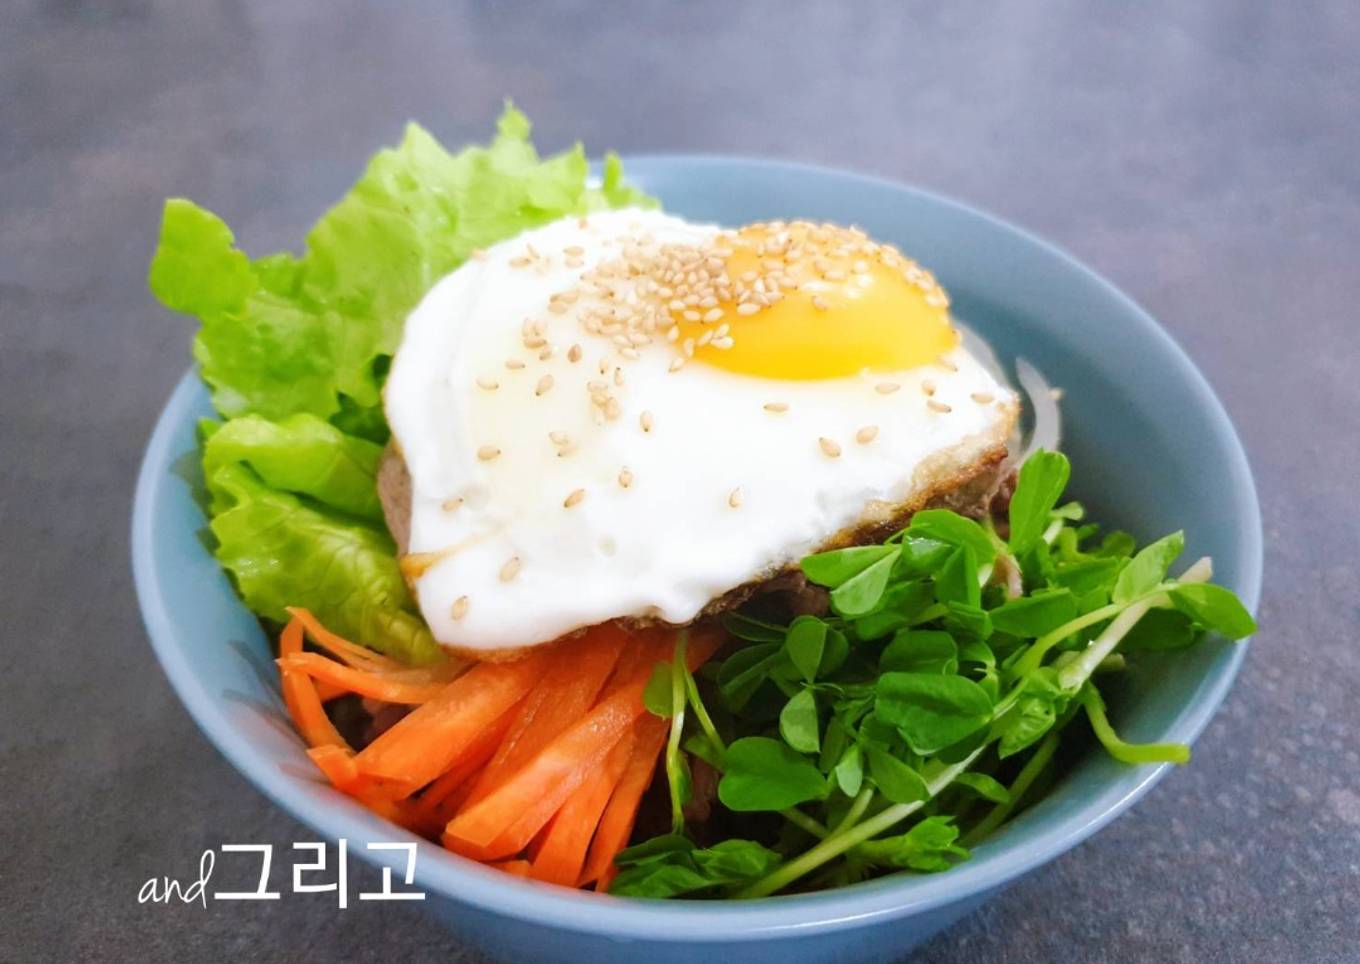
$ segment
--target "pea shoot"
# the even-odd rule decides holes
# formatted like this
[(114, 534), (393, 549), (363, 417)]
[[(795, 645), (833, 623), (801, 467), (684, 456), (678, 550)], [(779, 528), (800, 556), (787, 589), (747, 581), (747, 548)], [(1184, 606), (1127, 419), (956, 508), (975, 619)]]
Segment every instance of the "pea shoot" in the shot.
[[(745, 612), (726, 616), (727, 629), (741, 644), (695, 680), (678, 646), (675, 661), (657, 667), (646, 695), (648, 710), (672, 721), (665, 763), (672, 812), (672, 832), (624, 850), (611, 893), (643, 897), (760, 897), (783, 891), (835, 886), (893, 871), (938, 872), (968, 858), (969, 849), (1042, 796), (1063, 740), (1084, 729), (1114, 758), (1129, 765), (1189, 762), (1189, 748), (1177, 743), (1127, 743), (1115, 732), (1098, 683), (1145, 652), (1183, 650), (1211, 631), (1234, 641), (1255, 632), (1255, 620), (1231, 591), (1209, 583), (1213, 568), (1206, 557), (1170, 575), (1185, 546), (1182, 533), (1173, 533), (1139, 550), (1126, 532), (1101, 533), (1077, 503), (1060, 504), (1071, 470), (1061, 453), (1038, 451), (1020, 468), (1003, 539), (995, 526), (943, 510), (924, 510), (882, 545), (860, 546), (812, 555), (801, 562), (807, 580), (828, 589), (830, 612), (779, 624)], [(682, 813), (693, 787), (687, 757), (693, 755), (718, 771), (717, 802), (735, 815), (768, 815), (749, 826), (772, 828), (761, 839), (727, 838), (703, 847)]]

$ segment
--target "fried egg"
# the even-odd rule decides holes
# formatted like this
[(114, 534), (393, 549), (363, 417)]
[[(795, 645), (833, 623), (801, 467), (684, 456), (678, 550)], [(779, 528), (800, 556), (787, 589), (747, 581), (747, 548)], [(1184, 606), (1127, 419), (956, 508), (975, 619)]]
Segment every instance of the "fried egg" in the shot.
[(945, 293), (926, 269), (856, 230), (804, 222), (757, 224), (731, 230), (640, 209), (563, 219), (483, 251), (436, 284), (409, 317), (385, 387), (386, 414), (410, 478), (409, 544), (401, 563), (436, 640), (465, 650), (487, 652), (531, 647), (610, 619), (632, 617), (682, 625), (734, 588), (771, 576), (891, 506), (912, 506), (1003, 444), (1016, 416), (1017, 399), (961, 346)]

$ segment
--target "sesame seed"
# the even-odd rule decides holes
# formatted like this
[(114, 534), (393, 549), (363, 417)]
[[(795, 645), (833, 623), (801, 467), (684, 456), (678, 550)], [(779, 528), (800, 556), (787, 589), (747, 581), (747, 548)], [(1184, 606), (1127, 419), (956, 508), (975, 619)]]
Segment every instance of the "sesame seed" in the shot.
[(643, 411), (639, 418), (641, 428), (645, 432), (650, 432), (654, 425), (654, 415), (649, 411)]
[(562, 458), (568, 457), (576, 451), (577, 447), (574, 442), (566, 442), (561, 445), (557, 453), (557, 457)]
[(958, 372), (958, 366), (948, 359), (941, 355), (936, 361), (937, 364), (951, 372)]
[(735, 508), (740, 507), (742, 500), (742, 489), (739, 487), (732, 490), (728, 497), (728, 503), (730, 507)]
[(469, 608), (469, 599), (467, 595), (461, 595), (453, 604), (450, 610), (451, 619), (460, 620), (465, 616)]
[(934, 411), (945, 413), (951, 412), (952, 408), (948, 405), (938, 401), (932, 398), (927, 400), (927, 407)]
[(858, 444), (867, 444), (873, 441), (877, 437), (879, 430), (877, 426), (871, 425), (860, 428), (857, 432), (855, 437)]
[(573, 245), (572, 246), (568, 246), (563, 249), (564, 254), (571, 257), (580, 257), (585, 253), (583, 248), (579, 246)]
[(922, 390), (926, 396), (933, 396), (936, 391), (936, 385), (931, 381), (928, 380), (923, 382), (921, 386)]
[(900, 389), (900, 384), (893, 382), (881, 382), (875, 386), (875, 391), (880, 394), (885, 395), (894, 393)]
[(617, 419), (621, 414), (621, 407), (617, 399), (610, 397), (603, 408), (606, 418), (612, 420)]
[(623, 357), (630, 360), (637, 360), (640, 358), (640, 354), (637, 349), (630, 346), (631, 347), (623, 347), (618, 349), (619, 354)]
[(825, 437), (820, 437), (818, 442), (822, 452), (829, 457), (835, 458), (841, 454), (841, 446), (833, 440)]
[(552, 443), (558, 446), (563, 446), (570, 443), (570, 436), (566, 433), (562, 431), (550, 431), (549, 438)]
[(755, 314), (760, 310), (760, 306), (751, 302), (746, 302), (737, 306), (737, 314), (744, 316), (749, 316)]
[(726, 350), (731, 349), (734, 345), (734, 340), (730, 337), (724, 337), (720, 338), (714, 338), (711, 342), (712, 347), (721, 350)]
[(510, 267), (524, 267), (530, 264), (530, 258), (523, 256), (517, 256), (509, 260)]
[(454, 512), (462, 505), (464, 501), (462, 497), (453, 497), (442, 501), (441, 508), (446, 512)]
[(847, 273), (839, 268), (824, 272), (824, 276), (828, 281), (841, 282), (847, 280)]
[(627, 467), (623, 467), (618, 476), (618, 482), (621, 487), (626, 489), (630, 487), (634, 480), (634, 475)]
[(969, 397), (978, 404), (988, 404), (994, 400), (994, 396), (992, 394), (984, 392), (974, 392)]
[(763, 405), (764, 410), (771, 413), (783, 413), (788, 411), (789, 405), (784, 402), (770, 402)]
[(521, 559), (517, 556), (513, 556), (502, 566), (499, 572), (499, 577), (502, 582), (508, 582), (513, 580), (518, 574), (521, 568)]
[(568, 351), (567, 356), (569, 362), (574, 363), (578, 362), (582, 356), (582, 347), (578, 344), (573, 344)]
[(724, 313), (721, 308), (717, 308), (715, 307), (705, 313), (702, 320), (706, 323), (714, 323), (722, 319)]
[(686, 360), (683, 356), (676, 356), (670, 363), (667, 370), (671, 373), (677, 372), (684, 367)]
[(499, 387), (499, 383), (495, 380), (487, 377), (478, 377), (475, 383), (481, 388), (485, 390), (491, 391), (495, 390)]
[(613, 381), (616, 387), (622, 387), (625, 383), (625, 378), (623, 370), (621, 367), (615, 367), (613, 375)]
[(564, 500), (563, 505), (566, 508), (571, 508), (579, 504), (585, 498), (585, 489), (579, 488), (570, 493)]
[(814, 295), (811, 300), (811, 301), (815, 309), (822, 311), (827, 310), (829, 306), (825, 299), (818, 295)]
[(497, 447), (492, 445), (484, 445), (479, 447), (476, 454), (479, 460), (484, 461), (490, 461), (495, 459), (501, 454), (501, 450)]
[(541, 396), (548, 392), (553, 386), (554, 380), (552, 375), (543, 375), (539, 380), (535, 388), (535, 396)]
[(505, 361), (505, 367), (510, 370), (520, 370), (525, 367), (525, 363), (521, 360), (513, 358), (510, 358)]

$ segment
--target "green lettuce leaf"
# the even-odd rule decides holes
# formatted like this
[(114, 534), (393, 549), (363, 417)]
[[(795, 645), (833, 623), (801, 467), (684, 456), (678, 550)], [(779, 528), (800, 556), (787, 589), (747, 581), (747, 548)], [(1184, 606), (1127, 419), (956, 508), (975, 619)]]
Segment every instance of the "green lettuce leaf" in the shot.
[(588, 163), (580, 145), (553, 157), (541, 160), (529, 139), (530, 125), (522, 113), (508, 105), (492, 145), (449, 154), (423, 128), (410, 123), (400, 146), (378, 152), (355, 187), (310, 230), (302, 257), (279, 254), (251, 262), (235, 246), (233, 234), (218, 217), (182, 198), (166, 201), (159, 245), (150, 268), (150, 288), (168, 308), (198, 316), (202, 325), (193, 349), (218, 411), (228, 417), (253, 413), (276, 419), (304, 411), (330, 420), (343, 412), (342, 424), (374, 426), (386, 364), (400, 342), (404, 319), (434, 283), (466, 260), (474, 251), (559, 218), (600, 208), (653, 203), (623, 183), (617, 158), (607, 159), (600, 188), (587, 188)]
[(333, 631), (409, 663), (420, 664), (440, 660), (442, 652), (419, 615), (399, 571), (394, 544), (384, 528), (333, 513), (294, 494), (269, 487), (244, 463), (219, 464), (205, 482), (217, 511), (209, 525), (218, 543), (215, 556), (232, 575), (246, 604), (256, 613), (275, 622), (288, 621), (287, 607), (298, 606), (311, 610)]
[(316, 416), (301, 413), (275, 423), (254, 414), (233, 419), (211, 431), (205, 443), (203, 461), (205, 475), (211, 480), (220, 466), (236, 462), (246, 463), (268, 487), (309, 497), (340, 512), (382, 526), (383, 515), (376, 488), (376, 475), (383, 448), (365, 439), (349, 435)]
[(624, 183), (618, 158), (607, 156), (599, 187), (587, 186), (587, 160), (580, 145), (545, 160), (536, 153), (525, 116), (508, 103), (492, 144), (450, 154), (417, 124), (409, 125), (399, 146), (378, 152), (359, 181), (308, 233), (302, 255), (282, 253), (252, 260), (237, 248), (233, 233), (219, 217), (182, 198), (166, 201), (159, 243), (149, 270), (149, 286), (162, 303), (201, 321), (192, 351), (224, 423), (209, 430), (203, 459), (218, 558), (231, 571), (248, 606), (267, 619), (284, 620), (286, 606), (306, 606), (333, 630), (406, 660), (425, 661), (439, 656), (398, 571), (395, 548), (383, 525), (374, 479), (382, 445), (389, 435), (381, 404), (381, 388), (408, 314), (436, 281), (463, 263), (474, 251), (565, 216), (620, 206), (654, 206), (656, 202)]

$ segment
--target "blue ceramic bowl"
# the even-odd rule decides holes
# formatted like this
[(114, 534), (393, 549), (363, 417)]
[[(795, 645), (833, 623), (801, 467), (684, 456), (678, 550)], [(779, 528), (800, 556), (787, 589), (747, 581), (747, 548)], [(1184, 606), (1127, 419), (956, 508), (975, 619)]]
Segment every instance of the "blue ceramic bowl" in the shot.
[[(1255, 609), (1261, 580), (1262, 536), (1257, 499), (1244, 451), (1219, 401), (1186, 355), (1143, 310), (1091, 271), (1035, 237), (959, 204), (885, 181), (790, 164), (712, 157), (638, 158), (626, 166), (631, 177), (676, 215), (727, 224), (792, 217), (855, 223), (932, 267), (954, 298), (957, 315), (988, 338), (1006, 363), (1022, 354), (1065, 391), (1065, 448), (1074, 463), (1074, 489), (1098, 518), (1148, 539), (1184, 527), (1188, 558), (1212, 554), (1219, 580)], [(975, 908), (1012, 881), (1066, 851), (1126, 810), (1164, 774), (1166, 767), (1128, 767), (1091, 752), (1039, 803), (974, 851), (973, 859), (941, 875), (890, 877), (830, 892), (727, 903), (634, 901), (604, 897), (508, 878), (421, 841), (416, 884), (430, 895), (428, 904), (469, 940), (513, 961), (669, 962), (729, 953), (749, 962), (892, 959)], [(151, 640), (171, 682), (202, 729), (233, 764), (278, 804), (328, 839), (348, 838), (355, 853), (368, 841), (415, 840), (322, 784), (283, 713), (265, 636), (201, 541), (205, 519), (194, 494), (195, 420), (211, 412), (207, 394), (192, 372), (181, 381), (158, 421), (141, 469), (132, 520), (135, 582)], [(1130, 739), (1193, 741), (1219, 706), (1244, 656), (1244, 647), (1213, 639), (1165, 665), (1140, 663), (1111, 702), (1116, 724)]]

